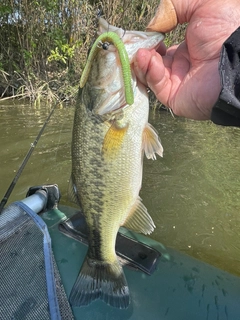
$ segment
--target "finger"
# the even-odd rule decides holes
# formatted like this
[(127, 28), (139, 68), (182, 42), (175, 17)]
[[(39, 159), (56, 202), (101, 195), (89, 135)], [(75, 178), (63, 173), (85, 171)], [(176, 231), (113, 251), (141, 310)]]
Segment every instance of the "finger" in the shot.
[(161, 0), (160, 4), (155, 15), (147, 27), (147, 30), (151, 31), (155, 31), (165, 33), (170, 31), (174, 29), (179, 22), (181, 24), (185, 22), (189, 22), (196, 9), (201, 6), (204, 0), (192, 1), (194, 0), (182, 0), (184, 1), (176, 0)]
[(177, 25), (178, 21), (176, 11), (173, 4), (171, 0), (161, 0), (160, 4), (157, 10), (156, 14), (147, 27), (147, 30), (152, 31), (156, 31), (165, 33), (170, 31), (174, 29)]
[(168, 56), (167, 55), (162, 57), (163, 63), (165, 67), (165, 68), (170, 69), (172, 68), (173, 58), (174, 57)]
[(152, 54), (150, 50), (143, 49), (139, 49), (136, 54), (134, 58), (134, 70), (137, 77), (140, 81), (141, 82), (147, 86), (146, 78), (147, 70), (148, 72), (149, 63), (151, 59)]
[(170, 56), (166, 56), (162, 57), (154, 50), (139, 49), (135, 57), (134, 62), (134, 67), (135, 73), (137, 77), (144, 85), (149, 87), (154, 93), (159, 100), (166, 106), (168, 106), (168, 100), (171, 88), (171, 82), (170, 77), (173, 58)]
[(160, 102), (161, 102), (166, 106), (168, 106), (168, 102), (169, 96), (171, 89), (171, 82), (170, 77), (171, 71), (172, 57), (161, 57), (156, 51), (152, 50), (149, 54), (144, 66), (144, 75), (148, 86), (154, 93)]
[(173, 57), (174, 56), (177, 49), (178, 49), (179, 45), (175, 45), (170, 47), (166, 50), (166, 54), (164, 55), (169, 56)]
[(166, 49), (167, 51), (166, 44), (165, 46), (164, 42), (161, 42), (155, 50), (161, 55), (162, 55), (162, 56), (166, 54)]
[(162, 57), (156, 52), (152, 51), (150, 59), (147, 60), (148, 66), (145, 66), (145, 73), (146, 81), (149, 87), (154, 93), (158, 99), (158, 100), (162, 102), (165, 106), (172, 107), (173, 100), (184, 80), (189, 72), (190, 66), (186, 43), (184, 41), (182, 44), (172, 49), (176, 51), (173, 57), (172, 53), (170, 49), (170, 55), (166, 55)]

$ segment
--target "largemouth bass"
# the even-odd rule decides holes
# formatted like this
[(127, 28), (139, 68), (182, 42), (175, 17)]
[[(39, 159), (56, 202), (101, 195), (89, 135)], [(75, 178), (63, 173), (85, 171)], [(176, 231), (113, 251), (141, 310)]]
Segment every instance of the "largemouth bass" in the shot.
[[(87, 223), (89, 235), (88, 240), (89, 244), (88, 251), (77, 279), (70, 294), (70, 303), (74, 306), (88, 305), (91, 301), (100, 298), (110, 305), (119, 308), (127, 308), (130, 300), (128, 287), (122, 267), (118, 260), (115, 251), (116, 236), (120, 226), (124, 226), (132, 230), (148, 234), (154, 230), (154, 224), (139, 196), (142, 180), (143, 152), (149, 158), (155, 159), (157, 154), (162, 157), (163, 149), (156, 132), (148, 122), (149, 105), (147, 89), (137, 80), (132, 67), (130, 73), (130, 84), (132, 88), (134, 103), (126, 104), (126, 84), (123, 78), (123, 66), (117, 46), (112, 43), (99, 41), (96, 51), (89, 66), (89, 72), (86, 76), (84, 87), (79, 92), (76, 107), (73, 130), (72, 143), (72, 190), (76, 200), (82, 208)], [(126, 31), (109, 25), (104, 19), (100, 18), (99, 23), (99, 33), (114, 32), (124, 43), (128, 58), (127, 64), (131, 64), (135, 53), (140, 48), (155, 48), (163, 39), (163, 35), (159, 33), (131, 31)]]

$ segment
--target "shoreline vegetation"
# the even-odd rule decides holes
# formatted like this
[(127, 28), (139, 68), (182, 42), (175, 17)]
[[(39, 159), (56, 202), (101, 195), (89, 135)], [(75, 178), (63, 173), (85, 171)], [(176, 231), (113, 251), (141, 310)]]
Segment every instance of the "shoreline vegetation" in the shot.
[[(43, 101), (51, 104), (58, 100), (71, 102), (75, 100), (81, 73), (86, 62), (87, 52), (93, 43), (96, 36), (97, 24), (97, 13), (100, 9), (103, 17), (111, 24), (127, 30), (145, 30), (148, 23), (153, 16), (160, 1), (132, 0), (107, 0), (103, 1), (85, 0), (81, 1), (77, 0), (31, 0), (27, 1), (19, 0), (14, 1), (2, 0), (0, 7), (0, 102), (7, 99), (27, 99), (32, 103), (38, 104)], [(177, 44), (183, 40), (186, 26), (182, 25), (167, 35), (165, 41), (166, 45)]]

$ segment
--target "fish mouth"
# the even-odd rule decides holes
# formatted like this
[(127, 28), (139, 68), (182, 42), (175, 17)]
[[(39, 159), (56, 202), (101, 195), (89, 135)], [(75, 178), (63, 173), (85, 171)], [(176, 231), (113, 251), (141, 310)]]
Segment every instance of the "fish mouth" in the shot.
[(146, 31), (127, 31), (121, 28), (116, 27), (111, 25), (104, 19), (100, 17), (99, 20), (99, 34), (111, 31), (117, 33), (118, 35), (122, 40), (124, 44), (129, 57), (130, 63), (132, 62), (134, 56), (138, 50), (138, 49), (142, 48), (149, 49), (149, 50), (157, 48), (162, 41), (164, 40), (165, 36), (164, 34), (158, 32)]
[[(130, 65), (132, 64), (135, 55), (140, 48), (151, 49), (157, 48), (164, 38), (164, 34), (156, 32), (142, 31), (126, 31), (121, 28), (116, 27), (111, 25), (103, 18), (99, 18), (99, 30), (98, 34), (101, 35), (102, 33), (113, 32), (117, 34), (122, 41), (126, 50), (126, 55), (128, 56)], [(111, 95), (106, 95), (103, 101), (94, 108), (94, 113), (100, 116), (108, 117), (112, 112), (116, 113), (120, 112), (124, 109), (128, 108), (131, 104), (126, 102), (126, 90), (130, 85), (129, 83), (127, 88), (127, 85), (123, 83), (122, 79), (119, 80), (119, 85), (116, 89), (116, 91), (111, 91)], [(136, 87), (138, 86), (136, 76), (133, 68), (131, 66), (131, 85), (134, 98), (136, 95)], [(117, 51), (115, 46), (111, 42), (108, 48), (110, 48), (105, 52), (111, 54)]]

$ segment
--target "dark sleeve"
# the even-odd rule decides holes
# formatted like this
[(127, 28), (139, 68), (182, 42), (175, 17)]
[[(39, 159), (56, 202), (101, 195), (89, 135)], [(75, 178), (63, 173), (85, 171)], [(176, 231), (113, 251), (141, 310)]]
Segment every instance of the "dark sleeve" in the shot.
[(240, 26), (224, 43), (222, 49), (220, 59), (219, 69), (221, 81), (222, 89), (220, 95), (218, 99), (212, 110), (211, 119), (214, 123), (226, 126), (235, 126), (240, 127)]

